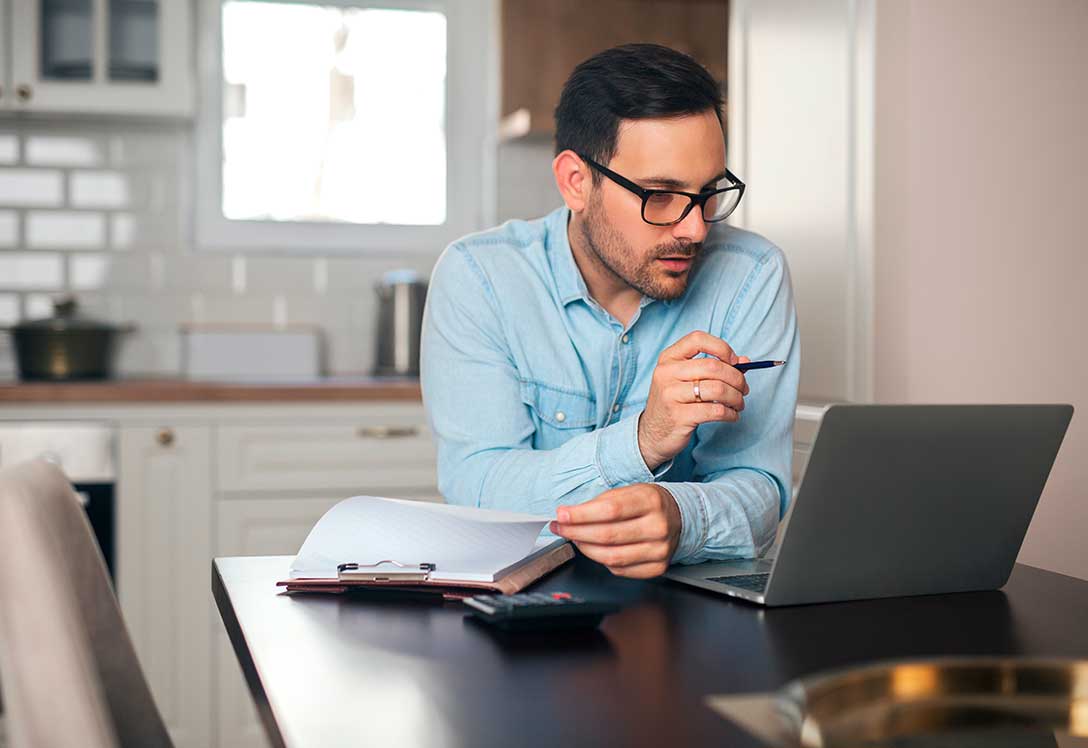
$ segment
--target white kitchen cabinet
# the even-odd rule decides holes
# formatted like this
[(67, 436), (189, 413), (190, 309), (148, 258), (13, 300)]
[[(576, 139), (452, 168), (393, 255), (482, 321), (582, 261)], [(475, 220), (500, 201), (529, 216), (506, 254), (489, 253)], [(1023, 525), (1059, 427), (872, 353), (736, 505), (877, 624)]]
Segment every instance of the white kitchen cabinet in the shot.
[(423, 410), (419, 406), (382, 409), (369, 415), (365, 421), (338, 423), (299, 423), (288, 425), (224, 425), (218, 431), (217, 487), (225, 492), (338, 490), (345, 496), (362, 493), (382, 495), (412, 496), (421, 491), (432, 491), (436, 484), (434, 447)]
[(11, 25), (3, 29), (4, 14), (0, 13), (0, 48), (11, 49), (11, 55), (0, 60), (0, 67), (9, 66), (1, 78), (7, 80), (1, 100), (5, 111), (52, 113), (186, 117), (193, 113), (195, 72), (193, 68), (192, 0), (12, 0), (7, 17)]
[[(216, 508), (217, 529), (216, 556), (259, 555), (290, 555), (295, 553), (316, 521), (342, 497), (337, 495), (326, 498), (312, 498), (302, 497), (221, 501)], [(221, 623), (216, 626), (216, 721), (219, 747), (264, 748), (268, 743), (230, 641)]]
[(151, 690), (175, 745), (180, 748), (209, 746), (212, 738), (211, 669), (212, 632), (208, 623), (212, 615), (209, 572), (212, 549), (211, 428), (203, 425), (168, 426), (122, 425), (120, 429), (116, 515), (117, 519), (117, 587), (122, 610)]

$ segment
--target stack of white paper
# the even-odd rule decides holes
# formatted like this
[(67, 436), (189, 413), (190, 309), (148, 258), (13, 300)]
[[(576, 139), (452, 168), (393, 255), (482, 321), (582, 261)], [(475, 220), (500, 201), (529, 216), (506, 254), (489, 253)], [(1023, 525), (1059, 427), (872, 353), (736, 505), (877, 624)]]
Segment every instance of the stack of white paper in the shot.
[(337, 565), (344, 563), (373, 564), (386, 559), (410, 566), (429, 562), (437, 567), (429, 578), (438, 581), (492, 581), (505, 570), (564, 541), (552, 538), (537, 539), (550, 517), (449, 505), (366, 496), (356, 496), (340, 502), (327, 512), (312, 529), (291, 566), (290, 577), (295, 578), (337, 578)]

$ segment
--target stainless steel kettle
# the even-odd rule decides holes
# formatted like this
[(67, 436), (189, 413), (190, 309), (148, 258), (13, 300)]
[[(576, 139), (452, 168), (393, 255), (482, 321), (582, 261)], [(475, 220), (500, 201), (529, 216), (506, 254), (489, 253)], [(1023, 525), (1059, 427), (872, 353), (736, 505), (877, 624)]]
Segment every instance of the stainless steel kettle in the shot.
[(378, 376), (419, 376), (420, 337), (427, 285), (414, 270), (398, 270), (386, 273), (375, 287), (378, 298), (378, 309), (376, 339), (376, 359), (374, 374)]

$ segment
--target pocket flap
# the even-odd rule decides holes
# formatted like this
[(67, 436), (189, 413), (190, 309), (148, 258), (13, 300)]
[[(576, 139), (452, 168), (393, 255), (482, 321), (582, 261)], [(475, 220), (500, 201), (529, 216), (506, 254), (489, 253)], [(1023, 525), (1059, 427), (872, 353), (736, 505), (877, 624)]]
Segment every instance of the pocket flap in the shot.
[(588, 394), (532, 381), (522, 381), (521, 386), (522, 400), (530, 407), (541, 421), (557, 429), (584, 429), (594, 427), (596, 423), (595, 412), (595, 398)]

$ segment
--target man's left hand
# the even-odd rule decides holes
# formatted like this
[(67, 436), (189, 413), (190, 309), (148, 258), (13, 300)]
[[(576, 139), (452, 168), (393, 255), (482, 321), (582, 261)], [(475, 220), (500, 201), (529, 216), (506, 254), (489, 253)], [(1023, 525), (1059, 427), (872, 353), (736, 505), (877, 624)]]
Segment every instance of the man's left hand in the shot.
[(556, 521), (551, 522), (551, 531), (574, 542), (584, 555), (608, 567), (614, 575), (648, 579), (664, 573), (678, 544), (681, 530), (681, 515), (674, 498), (666, 489), (656, 484), (640, 483), (609, 490), (580, 505), (559, 507)]

